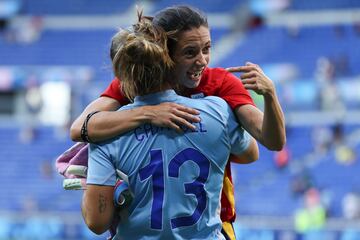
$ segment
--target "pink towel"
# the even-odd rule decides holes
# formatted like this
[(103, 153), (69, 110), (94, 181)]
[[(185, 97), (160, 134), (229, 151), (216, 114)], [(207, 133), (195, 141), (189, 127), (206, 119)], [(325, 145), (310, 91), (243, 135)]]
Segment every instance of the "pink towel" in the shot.
[(86, 143), (77, 143), (67, 150), (56, 159), (56, 167), (57, 171), (67, 179), (72, 178), (86, 178), (86, 174), (88, 163), (88, 144)]

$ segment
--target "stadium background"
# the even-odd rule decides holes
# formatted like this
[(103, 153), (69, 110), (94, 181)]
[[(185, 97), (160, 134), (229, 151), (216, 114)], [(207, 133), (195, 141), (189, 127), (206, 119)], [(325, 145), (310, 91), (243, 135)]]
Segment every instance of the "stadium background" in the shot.
[[(208, 15), (213, 41), (211, 66), (237, 66), (249, 61), (259, 64), (276, 85), (278, 94), (286, 116), (287, 132), (287, 145), (283, 152), (271, 152), (261, 147), (260, 160), (250, 165), (233, 165), (237, 212), (236, 232), (239, 239), (264, 240), (322, 239), (360, 240), (360, 182), (359, 173), (360, 135), (360, 0), (331, 0), (321, 1), (299, 0), (255, 0), (171, 1), (157, 0), (148, 1), (112, 0), (0, 0), (0, 181), (1, 185), (0, 204), (0, 239), (104, 239), (107, 234), (98, 237), (88, 231), (82, 220), (80, 209), (81, 191), (63, 191), (61, 178), (54, 169), (54, 159), (72, 144), (68, 134), (69, 125), (87, 104), (101, 93), (113, 77), (108, 54), (110, 39), (118, 27), (125, 27), (135, 21), (135, 3), (143, 7), (146, 14), (151, 15), (158, 9), (175, 4), (186, 3), (198, 7)], [(262, 109), (262, 98), (252, 93), (257, 105)]]

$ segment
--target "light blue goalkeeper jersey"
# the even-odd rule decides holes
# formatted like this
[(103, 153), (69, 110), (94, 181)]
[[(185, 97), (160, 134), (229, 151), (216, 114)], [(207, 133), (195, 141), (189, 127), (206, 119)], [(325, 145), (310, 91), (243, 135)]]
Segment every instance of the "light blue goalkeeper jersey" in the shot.
[(225, 101), (217, 97), (208, 97), (201, 99), (191, 99), (177, 95), (172, 89), (164, 92), (134, 98), (134, 103), (124, 106), (120, 110), (131, 109), (140, 106), (158, 104), (162, 102), (173, 102), (198, 109), (200, 113), (201, 122), (196, 124), (197, 130), (183, 129), (185, 133), (178, 133), (172, 129), (156, 127), (150, 124), (145, 124), (123, 135), (103, 143), (90, 145), (89, 163), (87, 184), (110, 185), (115, 185), (117, 168), (128, 176), (130, 189), (135, 196), (129, 210), (129, 217), (121, 222), (118, 226), (115, 239), (220, 239), (224, 239), (221, 233), (220, 200), (225, 166), (230, 153), (239, 154), (249, 147), (250, 137), (238, 124), (232, 111)]

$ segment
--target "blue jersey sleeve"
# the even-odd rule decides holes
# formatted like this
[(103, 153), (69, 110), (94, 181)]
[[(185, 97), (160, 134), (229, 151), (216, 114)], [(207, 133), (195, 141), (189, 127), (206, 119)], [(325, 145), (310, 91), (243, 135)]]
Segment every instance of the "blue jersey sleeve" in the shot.
[(227, 103), (221, 99), (222, 100), (218, 102), (222, 105), (224, 121), (227, 127), (227, 131), (230, 145), (230, 150), (232, 154), (238, 155), (245, 151), (249, 146), (251, 138), (250, 136), (239, 124), (236, 117), (233, 112), (233, 111)]
[(236, 117), (233, 112), (231, 108), (224, 100), (217, 97), (207, 97), (207, 99), (217, 104), (220, 108), (222, 113), (221, 116), (223, 119), (223, 124), (224, 122), (226, 128), (230, 146), (230, 150), (232, 154), (238, 155), (245, 151), (249, 146), (251, 140), (251, 136), (244, 130), (238, 122)]
[(231, 147), (231, 153), (235, 155), (238, 155), (242, 153), (249, 147), (250, 143), (251, 137), (248, 132), (246, 132), (243, 128), (238, 125), (238, 126), (234, 128), (230, 126), (229, 127), (229, 135)]
[(249, 146), (251, 140), (251, 136), (241, 127), (237, 121), (237, 119), (234, 114), (231, 108), (228, 106), (227, 108), (228, 114), (229, 112), (227, 121), (228, 125), (228, 134), (230, 142), (231, 148), (231, 153), (237, 155), (238, 155), (245, 151)]
[(91, 144), (90, 143), (89, 147), (88, 173), (87, 174), (87, 184), (105, 185), (110, 186), (114, 186), (116, 182), (116, 173), (115, 168), (111, 160), (111, 156), (108, 144), (103, 145)]

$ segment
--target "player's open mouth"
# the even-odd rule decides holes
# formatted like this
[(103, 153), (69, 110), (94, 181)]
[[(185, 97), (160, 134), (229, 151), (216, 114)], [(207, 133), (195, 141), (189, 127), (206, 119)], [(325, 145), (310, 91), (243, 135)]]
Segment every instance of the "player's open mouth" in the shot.
[(189, 72), (187, 73), (190, 79), (196, 81), (200, 80), (202, 73), (204, 69), (201, 69), (201, 70), (193, 72)]

